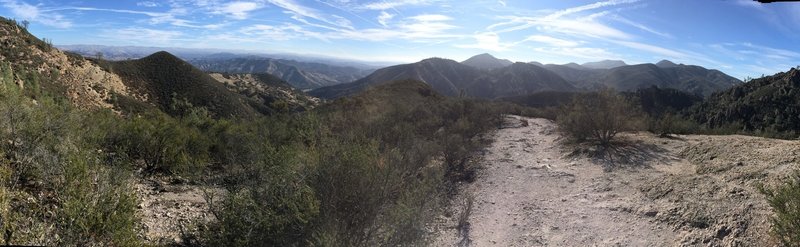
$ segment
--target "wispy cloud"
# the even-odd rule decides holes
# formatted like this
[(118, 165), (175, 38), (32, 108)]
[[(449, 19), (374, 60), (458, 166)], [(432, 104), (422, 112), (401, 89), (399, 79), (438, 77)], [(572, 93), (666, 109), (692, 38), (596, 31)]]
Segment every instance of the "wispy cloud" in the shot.
[(297, 3), (292, 0), (269, 0), (269, 2), (276, 6), (284, 9), (295, 16), (295, 19), (311, 18), (324, 23), (342, 28), (353, 29), (352, 23), (348, 19), (337, 16), (327, 16), (321, 13), (315, 9), (304, 6)]
[(152, 8), (154, 7), (158, 7), (159, 5), (158, 3), (151, 1), (144, 1), (140, 2), (137, 2), (136, 5), (139, 6)]
[(562, 39), (556, 38), (550, 36), (540, 35), (532, 35), (523, 40), (523, 42), (530, 41), (532, 41), (557, 47), (574, 47), (580, 45), (580, 43), (579, 42)]
[(404, 6), (421, 5), (425, 5), (430, 4), (437, 1), (435, 0), (391, 0), (385, 1), (387, 0), (383, 0), (367, 4), (360, 7), (361, 9), (376, 10), (386, 10), (393, 9)]
[(59, 28), (70, 28), (73, 24), (62, 15), (57, 13), (53, 13), (41, 14), (45, 11), (41, 10), (39, 6), (35, 6), (24, 2), (19, 2), (15, 0), (0, 0), (0, 4), (12, 11), (12, 14), (19, 18), (44, 25)]
[(656, 54), (668, 58), (672, 58), (681, 59), (690, 57), (686, 53), (658, 46), (638, 42), (626, 41), (611, 41), (623, 46), (647, 52), (652, 54)]
[(674, 39), (672, 38), (675, 38), (671, 35), (667, 33), (658, 31), (654, 29), (637, 22), (632, 21), (626, 18), (622, 17), (618, 15), (613, 15), (613, 19), (620, 22), (634, 27), (646, 32), (660, 36), (664, 38)]
[(226, 14), (229, 14), (232, 18), (240, 20), (246, 19), (248, 17), (248, 13), (257, 9), (261, 8), (260, 4), (255, 2), (231, 2), (224, 5), (219, 11)]
[(488, 50), (497, 52), (506, 51), (513, 47), (516, 44), (509, 43), (505, 43), (501, 42), (498, 34), (493, 32), (482, 32), (471, 36), (472, 39), (474, 39), (475, 43), (467, 44), (458, 44), (454, 45), (455, 47)]
[(114, 29), (101, 31), (100, 37), (111, 40), (117, 40), (119, 41), (124, 40), (130, 44), (135, 45), (169, 45), (173, 46), (185, 35), (179, 31), (169, 31), (144, 28), (135, 28)]
[(377, 19), (380, 24), (385, 27), (389, 26), (388, 25), (388, 22), (396, 15), (383, 11), (381, 11), (381, 13), (378, 17)]
[(586, 5), (570, 8), (564, 9), (551, 14), (544, 17), (544, 19), (558, 19), (565, 16), (590, 10), (598, 9), (599, 8), (613, 6), (623, 4), (628, 4), (637, 2), (640, 0), (607, 0), (609, 1), (598, 2)]

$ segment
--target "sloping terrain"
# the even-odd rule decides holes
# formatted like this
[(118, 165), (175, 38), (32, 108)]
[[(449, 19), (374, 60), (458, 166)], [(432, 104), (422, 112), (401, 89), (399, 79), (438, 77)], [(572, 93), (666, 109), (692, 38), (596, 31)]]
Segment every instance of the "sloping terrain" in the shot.
[(604, 87), (609, 87), (621, 91), (634, 91), (638, 89), (656, 86), (660, 88), (672, 88), (703, 96), (708, 96), (715, 92), (722, 91), (742, 83), (740, 80), (729, 76), (717, 70), (710, 70), (699, 66), (676, 64), (666, 60), (662, 60), (656, 64), (644, 64), (630, 65), (585, 67), (576, 65), (543, 65), (547, 68), (580, 88), (592, 90)]
[(733, 125), (740, 129), (756, 131), (794, 131), (800, 129), (800, 99), (796, 96), (800, 94), (800, 70), (793, 68), (786, 72), (753, 80), (730, 89), (713, 95), (701, 104), (690, 111), (690, 117), (711, 127), (722, 127), (728, 125)]
[(301, 89), (313, 89), (321, 87), (347, 83), (357, 80), (369, 74), (373, 71), (347, 66), (336, 66), (327, 64), (310, 62), (300, 62), (291, 60), (260, 57), (251, 57), (218, 58), (210, 57), (204, 57), (191, 59), (187, 61), (202, 70), (211, 72), (256, 74), (263, 73), (271, 74), (280, 78), (286, 81), (296, 88)]
[(472, 57), (460, 63), (479, 69), (488, 70), (506, 67), (514, 63), (506, 59), (499, 59), (487, 53), (483, 53), (485, 54), (480, 54)]
[(571, 91), (575, 89), (572, 85), (554, 73), (532, 64), (518, 63), (492, 70), (481, 70), (452, 60), (437, 58), (432, 58), (415, 63), (394, 66), (378, 70), (366, 77), (356, 82), (317, 89), (309, 93), (314, 96), (324, 98), (337, 98), (354, 94), (372, 86), (395, 80), (411, 79), (422, 81), (432, 86), (437, 92), (447, 96), (467, 96), (483, 98), (494, 98), (506, 96), (523, 95), (547, 90), (554, 91)]
[(210, 76), (227, 86), (230, 90), (259, 102), (263, 105), (272, 108), (281, 108), (285, 111), (301, 111), (313, 108), (321, 103), (318, 98), (311, 97), (300, 91), (295, 89), (285, 81), (275, 76), (268, 74), (232, 74), (210, 73)]
[(0, 17), (0, 63), (8, 78), (24, 88), (34, 89), (46, 94), (57, 95), (63, 95), (75, 105), (81, 108), (92, 108), (97, 107), (112, 108), (110, 102), (113, 94), (141, 98), (132, 94), (119, 76), (109, 72), (77, 55), (61, 52), (50, 44), (37, 38), (13, 21)]
[(416, 63), (393, 66), (381, 69), (355, 82), (320, 88), (311, 91), (310, 94), (322, 98), (337, 98), (355, 94), (369, 87), (394, 80), (409, 79), (419, 80), (428, 83), (438, 92), (447, 96), (466, 96), (492, 99), (530, 94), (545, 91), (555, 91), (568, 92), (594, 90), (607, 87), (620, 91), (633, 91), (654, 86), (661, 88), (670, 88), (688, 92), (696, 95), (707, 96), (715, 92), (727, 89), (742, 82), (717, 70), (709, 70), (699, 66), (676, 64), (665, 60), (655, 64), (626, 65), (621, 61), (601, 61), (588, 67), (576, 64), (556, 65), (549, 64), (540, 66), (535, 63), (518, 63), (510, 64), (506, 61), (495, 58), (487, 54), (480, 54), (460, 63), (448, 59), (434, 58), (426, 59)]
[(618, 60), (601, 60), (603, 61), (592, 62), (588, 62), (580, 65), (583, 67), (591, 69), (610, 69), (618, 67), (626, 66), (627, 65), (624, 61)]
[(104, 61), (100, 63), (106, 66), (108, 70), (120, 76), (128, 87), (139, 95), (146, 95), (148, 101), (160, 108), (162, 111), (169, 112), (174, 98), (178, 100), (185, 99), (193, 105), (205, 107), (217, 116), (224, 117), (247, 117), (259, 113), (270, 113), (271, 109), (231, 91), (207, 74), (167, 52), (159, 52), (141, 59), (126, 61), (108, 62)]
[(552, 121), (541, 119), (532, 119), (513, 116), (506, 119), (510, 123), (495, 134), (495, 141), (482, 156), (483, 167), (474, 183), (464, 186), (454, 206), (452, 215), (459, 215), (463, 208), (461, 201), (474, 198), (467, 224), (458, 231), (456, 219), (442, 217), (443, 227), (433, 245), (486, 246), (767, 246), (776, 244), (768, 237), (770, 210), (763, 195), (758, 192), (758, 184), (773, 184), (797, 168), (800, 157), (800, 144), (795, 142), (744, 136), (708, 136), (692, 135), (669, 139), (655, 137), (651, 134), (625, 134), (621, 138), (625, 143), (605, 151), (592, 147), (566, 146)]

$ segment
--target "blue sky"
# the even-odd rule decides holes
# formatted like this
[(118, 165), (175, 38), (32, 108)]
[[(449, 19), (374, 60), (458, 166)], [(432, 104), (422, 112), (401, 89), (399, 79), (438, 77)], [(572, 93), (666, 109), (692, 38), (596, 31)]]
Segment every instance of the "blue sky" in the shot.
[(39, 37), (52, 39), (55, 44), (88, 44), (230, 49), (324, 55), (358, 60), (412, 62), (431, 57), (444, 57), (460, 61), (478, 53), (488, 53), (515, 61), (551, 63), (584, 62), (606, 59), (622, 59), (629, 63), (657, 62), (662, 59), (714, 68), (739, 78), (779, 72), (800, 65), (800, 3), (784, 3), (762, 4), (747, 0), (617, 0), (595, 1), (563, 0), (483, 0), (469, 1), (447, 0), (382, 0), (372, 1), (350, 0), (187, 0), (141, 1), (0, 0), (0, 16), (32, 21), (29, 30)]

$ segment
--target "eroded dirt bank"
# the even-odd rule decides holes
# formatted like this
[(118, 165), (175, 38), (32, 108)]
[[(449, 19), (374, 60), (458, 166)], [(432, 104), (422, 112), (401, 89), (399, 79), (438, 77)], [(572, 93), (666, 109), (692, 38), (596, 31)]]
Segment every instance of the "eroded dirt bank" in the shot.
[[(768, 235), (770, 210), (757, 188), (760, 183), (772, 184), (795, 170), (800, 156), (800, 145), (796, 142), (741, 136), (682, 136), (668, 139), (655, 137), (648, 133), (625, 134), (619, 137), (625, 143), (609, 150), (588, 147), (566, 147), (554, 123), (548, 120), (508, 116), (509, 126), (495, 132), (495, 142), (483, 153), (480, 174), (475, 182), (464, 186), (450, 210), (449, 217), (442, 217), (443, 226), (432, 244), (436, 246), (766, 246), (775, 245)], [(467, 198), (475, 198), (465, 227), (455, 227)]]

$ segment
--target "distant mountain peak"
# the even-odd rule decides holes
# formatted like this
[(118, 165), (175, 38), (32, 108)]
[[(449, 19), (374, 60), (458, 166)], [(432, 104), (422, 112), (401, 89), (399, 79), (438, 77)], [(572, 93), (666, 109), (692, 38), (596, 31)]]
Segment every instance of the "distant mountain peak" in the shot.
[(583, 70), (587, 69), (587, 68), (583, 66), (573, 62), (562, 65), (564, 66), (575, 69)]
[(582, 66), (587, 68), (596, 69), (610, 69), (627, 65), (624, 61), (620, 60), (601, 60), (603, 61), (592, 62), (588, 62), (581, 65)]
[(508, 66), (514, 63), (506, 59), (499, 59), (487, 53), (476, 55), (460, 63), (476, 68), (488, 70), (500, 68)]
[(663, 68), (665, 68), (678, 67), (679, 65), (672, 62), (668, 60), (662, 60), (657, 63), (656, 62), (656, 66)]

